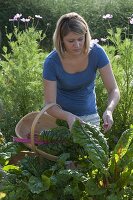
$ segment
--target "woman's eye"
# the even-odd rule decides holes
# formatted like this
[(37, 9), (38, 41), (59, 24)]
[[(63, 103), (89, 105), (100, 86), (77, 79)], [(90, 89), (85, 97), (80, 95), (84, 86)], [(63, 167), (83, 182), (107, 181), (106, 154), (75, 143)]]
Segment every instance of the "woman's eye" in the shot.
[(79, 41), (83, 41), (84, 38), (79, 38)]
[[(78, 39), (77, 40), (78, 41), (83, 41), (85, 39), (83, 37)], [(71, 40), (67, 41), (71, 43), (72, 43), (76, 41), (76, 40)]]

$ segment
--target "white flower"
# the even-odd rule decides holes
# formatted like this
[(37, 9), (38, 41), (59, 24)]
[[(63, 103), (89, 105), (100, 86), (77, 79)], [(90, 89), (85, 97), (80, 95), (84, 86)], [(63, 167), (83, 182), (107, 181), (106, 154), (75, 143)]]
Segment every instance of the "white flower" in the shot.
[(130, 19), (130, 24), (133, 24), (133, 18)]
[(109, 19), (113, 18), (113, 15), (109, 14), (105, 14), (107, 15), (103, 15), (103, 19)]
[(35, 15), (36, 18), (42, 19), (43, 18), (39, 15)]
[(18, 14), (18, 12), (14, 17), (14, 19), (17, 19), (15, 20), (19, 19), (21, 19), (19, 18), (23, 15), (22, 14)]
[(117, 60), (118, 60), (122, 57), (120, 55), (116, 55), (113, 57)]
[(27, 19), (24, 18), (20, 19), (22, 22), (26, 22), (26, 20)]
[(103, 42), (106, 42), (106, 38), (101, 38), (102, 43)]
[(29, 19), (25, 19), (26, 22), (29, 22), (31, 20)]
[(17, 21), (17, 19), (9, 19), (10, 23), (12, 21)]
[(23, 22), (29, 22), (31, 20), (29, 19), (21, 18), (23, 19), (19, 19)]
[(92, 39), (91, 42), (96, 44), (100, 41), (98, 39)]

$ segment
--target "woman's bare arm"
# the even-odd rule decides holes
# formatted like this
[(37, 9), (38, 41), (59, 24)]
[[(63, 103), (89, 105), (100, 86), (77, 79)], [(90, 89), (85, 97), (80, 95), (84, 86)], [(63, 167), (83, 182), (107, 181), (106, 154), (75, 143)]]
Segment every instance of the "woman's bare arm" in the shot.
[(106, 89), (108, 93), (108, 100), (107, 107), (104, 113), (103, 112), (103, 117), (105, 132), (109, 130), (111, 127), (113, 123), (113, 119), (112, 115), (114, 110), (118, 103), (120, 99), (120, 94), (119, 89), (116, 82), (112, 69), (111, 65), (109, 64), (104, 67), (100, 69), (99, 69), (102, 80)]
[[(71, 129), (72, 124), (76, 119), (78, 117), (69, 112), (62, 110), (60, 106), (56, 105), (48, 109), (47, 113), (54, 117), (60, 119), (67, 121), (68, 124)], [(56, 103), (57, 89), (57, 85), (56, 81), (54, 81), (44, 80), (44, 100), (46, 105), (52, 103)]]

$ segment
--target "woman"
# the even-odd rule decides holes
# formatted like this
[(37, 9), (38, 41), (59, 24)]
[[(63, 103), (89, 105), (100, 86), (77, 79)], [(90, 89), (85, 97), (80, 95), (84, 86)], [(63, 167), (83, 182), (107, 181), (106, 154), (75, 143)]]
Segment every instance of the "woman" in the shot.
[(102, 80), (106, 89), (108, 93), (108, 103), (105, 111), (103, 114), (103, 123), (105, 132), (111, 128), (113, 123), (113, 119), (112, 115), (115, 108), (120, 98), (119, 90), (114, 76), (112, 70), (111, 65), (107, 56), (105, 52), (101, 46), (97, 44), (93, 44), (91, 41), (91, 38), (88, 26), (86, 22), (79, 14), (73, 12), (61, 16), (57, 23), (55, 31), (53, 36), (53, 40), (55, 49), (49, 54), (45, 60), (43, 73), (45, 94), (45, 104), (55, 103), (55, 105), (48, 109), (48, 113), (56, 118), (66, 120), (71, 129), (72, 125), (77, 118), (83, 121), (92, 123), (93, 125), (100, 126), (100, 118), (98, 114), (96, 102), (95, 85), (96, 71), (99, 70)]

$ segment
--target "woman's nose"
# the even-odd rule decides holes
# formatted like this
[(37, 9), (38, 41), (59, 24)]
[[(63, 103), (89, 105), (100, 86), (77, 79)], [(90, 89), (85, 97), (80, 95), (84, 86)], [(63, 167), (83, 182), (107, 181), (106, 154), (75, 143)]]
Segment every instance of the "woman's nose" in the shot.
[(74, 47), (78, 47), (77, 48), (80, 46), (80, 42), (79, 41), (75, 41), (74, 43)]

